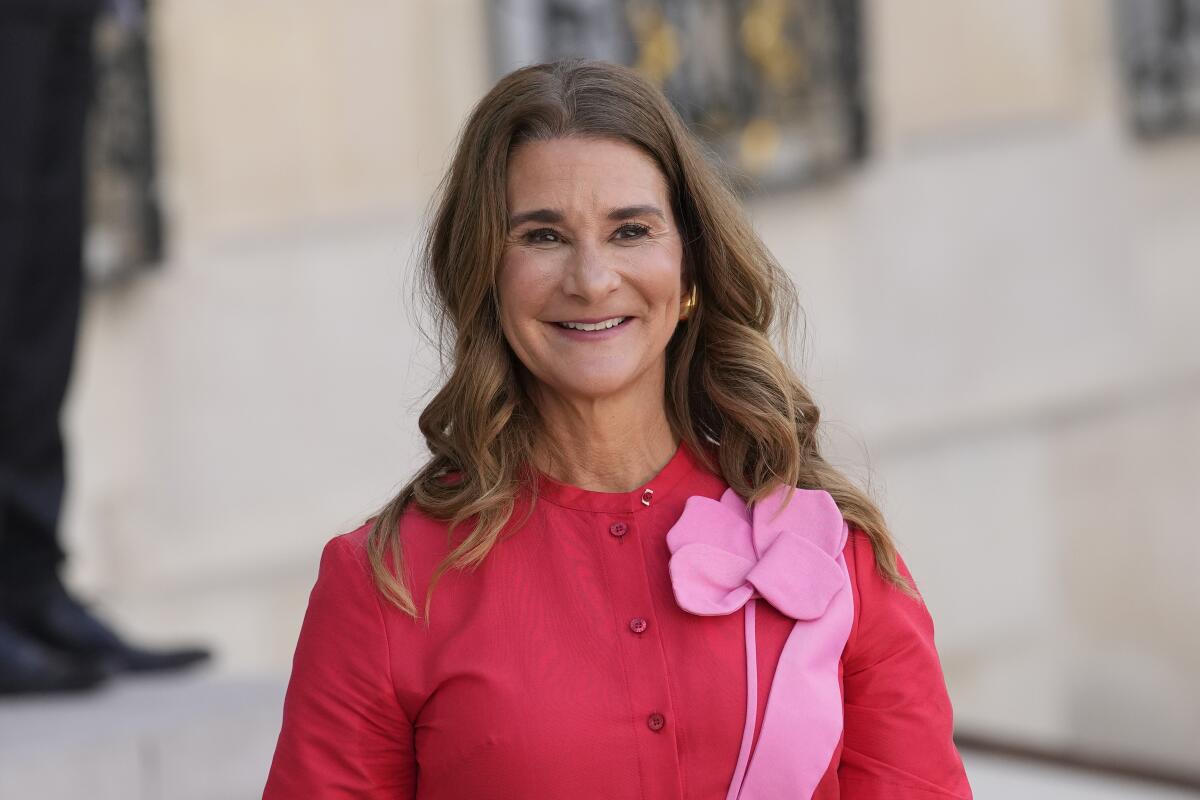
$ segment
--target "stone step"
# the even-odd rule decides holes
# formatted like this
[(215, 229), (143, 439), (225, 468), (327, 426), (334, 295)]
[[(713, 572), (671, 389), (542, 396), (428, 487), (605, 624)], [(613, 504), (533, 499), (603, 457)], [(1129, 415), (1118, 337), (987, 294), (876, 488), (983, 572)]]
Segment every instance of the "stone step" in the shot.
[[(238, 677), (213, 671), (180, 677), (123, 679), (103, 691), (79, 697), (8, 700), (0, 702), (0, 800), (254, 800), (260, 798), (279, 728), (285, 681), (281, 676)], [(1200, 797), (1197, 793), (1105, 777), (967, 751), (963, 755), (977, 800), (1182, 800)]]
[(248, 800), (260, 798), (278, 731), (285, 683), (281, 677), (233, 677), (212, 673), (199, 673), (181, 677), (122, 679), (101, 691), (83, 696), (0, 701), (0, 800)]
[(1200, 792), (1085, 772), (1038, 763), (964, 750), (963, 758), (976, 800), (1195, 800), (1200, 797)]

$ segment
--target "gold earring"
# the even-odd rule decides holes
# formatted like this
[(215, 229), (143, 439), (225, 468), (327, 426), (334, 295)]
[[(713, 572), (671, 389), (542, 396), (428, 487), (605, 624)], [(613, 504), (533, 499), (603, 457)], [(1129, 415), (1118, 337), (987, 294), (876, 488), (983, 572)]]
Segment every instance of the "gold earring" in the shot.
[(688, 297), (681, 303), (680, 320), (687, 320), (694, 310), (698, 302), (697, 287), (694, 283)]

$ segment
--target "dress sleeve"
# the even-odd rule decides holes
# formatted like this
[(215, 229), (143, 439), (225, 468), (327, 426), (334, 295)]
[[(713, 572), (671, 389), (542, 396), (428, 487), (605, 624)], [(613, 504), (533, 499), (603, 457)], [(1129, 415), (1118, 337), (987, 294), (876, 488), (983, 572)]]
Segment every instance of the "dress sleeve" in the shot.
[[(851, 531), (856, 591), (855, 627), (844, 656), (844, 737), (842, 758), (838, 772), (843, 800), (970, 800), (971, 792), (959, 754), (952, 740), (952, 710), (935, 644), (932, 618), (922, 601), (908, 596), (882, 578), (877, 569), (870, 542), (862, 532)], [(911, 581), (910, 572), (898, 556), (899, 571)]]
[(391, 675), (389, 645), (379, 600), (360, 541), (348, 535), (335, 538), (323, 549), (317, 581), (312, 591), (294, 657), (292, 672), (284, 703), (282, 727), (264, 793), (264, 800), (340, 800), (344, 798), (381, 798), (410, 800), (415, 797), (416, 771), (412, 725), (397, 699)]

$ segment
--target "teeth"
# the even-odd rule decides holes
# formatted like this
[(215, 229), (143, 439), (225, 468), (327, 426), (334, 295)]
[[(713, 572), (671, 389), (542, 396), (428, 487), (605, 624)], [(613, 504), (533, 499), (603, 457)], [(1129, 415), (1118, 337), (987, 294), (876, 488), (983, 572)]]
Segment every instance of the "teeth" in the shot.
[(584, 331), (594, 331), (606, 329), (614, 327), (624, 321), (627, 317), (616, 317), (596, 323), (564, 322), (556, 323), (562, 327)]

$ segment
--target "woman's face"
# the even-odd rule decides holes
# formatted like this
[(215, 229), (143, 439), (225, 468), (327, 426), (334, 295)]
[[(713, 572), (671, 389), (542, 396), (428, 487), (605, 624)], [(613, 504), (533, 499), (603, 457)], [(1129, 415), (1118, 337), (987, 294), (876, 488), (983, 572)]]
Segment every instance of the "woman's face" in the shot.
[(507, 192), (509, 231), (497, 281), (503, 334), (519, 359), (543, 387), (566, 399), (592, 400), (632, 393), (661, 393), (667, 345), (677, 325), (683, 288), (683, 246), (671, 209), (666, 180), (654, 161), (639, 148), (618, 140), (572, 137), (523, 144), (512, 153), (508, 163)]

